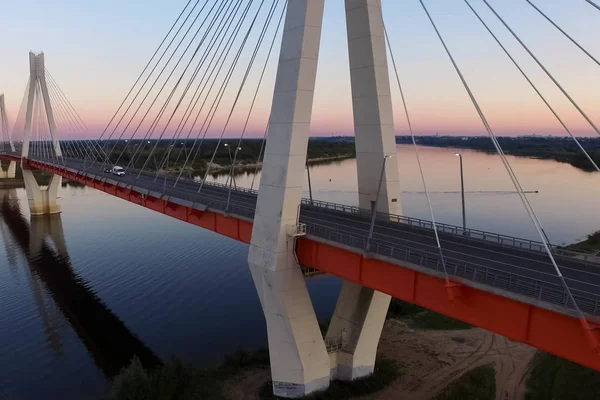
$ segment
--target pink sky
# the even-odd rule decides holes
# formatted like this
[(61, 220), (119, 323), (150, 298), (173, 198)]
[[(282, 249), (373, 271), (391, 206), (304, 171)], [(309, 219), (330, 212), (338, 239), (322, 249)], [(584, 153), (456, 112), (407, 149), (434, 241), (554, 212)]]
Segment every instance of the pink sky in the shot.
[[(87, 6), (74, 0), (62, 0), (47, 9), (45, 4), (34, 8), (26, 4), (10, 4), (5, 18), (15, 39), (8, 42), (3, 54), (8, 62), (0, 66), (0, 75), (3, 79), (0, 91), (6, 93), (10, 119), (14, 121), (28, 77), (27, 51), (31, 48), (45, 50), (47, 67), (91, 129), (86, 137), (98, 137), (164, 34), (183, 6), (185, 1), (165, 2), (152, 1), (148, 7), (126, 6), (122, 14), (114, 15), (114, 0)], [(486, 133), (467, 95), (417, 2), (383, 1), (385, 16), (416, 134), (478, 135)], [(498, 135), (545, 134), (567, 135), (514, 67), (464, 5), (430, 1), (431, 11), (491, 124)], [(600, 68), (522, 1), (515, 0), (491, 1), (594, 121), (600, 124)], [(312, 125), (313, 135), (353, 134), (352, 111), (343, 1), (327, 1)], [(597, 22), (600, 15), (584, 3), (575, 5), (564, 0), (548, 4), (536, 3), (593, 54), (600, 57), (600, 26)], [(575, 134), (589, 136), (596, 134), (574, 108), (496, 21), (491, 25)], [(271, 62), (248, 131), (248, 136), (262, 136), (268, 115), (276, 65)], [(226, 135), (239, 137), (252, 93), (246, 93), (235, 114)], [(396, 83), (391, 79), (397, 134), (408, 134), (407, 127)], [(218, 136), (222, 129), (227, 112), (224, 106), (208, 136)], [(475, 7), (491, 22), (490, 14), (480, 4)], [(136, 18), (127, 18), (127, 12), (136, 10)], [(22, 23), (27, 14), (29, 23)]]

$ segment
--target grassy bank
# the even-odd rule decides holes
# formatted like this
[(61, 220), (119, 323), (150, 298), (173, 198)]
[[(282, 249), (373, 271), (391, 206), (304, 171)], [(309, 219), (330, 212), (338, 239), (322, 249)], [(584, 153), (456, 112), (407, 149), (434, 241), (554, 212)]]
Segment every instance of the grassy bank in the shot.
[[(137, 360), (133, 360), (130, 366), (124, 369), (114, 381), (111, 392), (105, 396), (103, 400), (129, 400), (146, 399), (151, 400), (226, 399), (222, 391), (226, 383), (250, 368), (269, 368), (269, 360), (268, 349), (250, 352), (240, 349), (225, 357), (223, 364), (213, 368), (199, 368), (176, 359), (169, 360), (162, 366), (153, 371), (145, 371)], [(376, 363), (374, 375), (351, 382), (333, 381), (328, 391), (307, 397), (314, 400), (329, 400), (348, 399), (377, 392), (393, 383), (402, 373), (401, 366), (396, 361), (379, 357)], [(388, 317), (409, 320), (409, 326), (415, 329), (436, 329), (451, 330), (468, 329), (472, 326), (412, 304), (393, 298), (388, 313)], [(273, 396), (271, 383), (267, 383), (260, 390), (260, 398), (266, 400), (277, 399)], [(324, 322), (320, 326), (324, 336), (330, 323)]]
[(267, 349), (254, 352), (249, 352), (239, 349), (225, 357), (223, 364), (214, 368), (199, 368), (176, 359), (171, 359), (152, 371), (145, 371), (140, 362), (136, 359), (115, 378), (110, 392), (101, 399), (105, 400), (173, 400), (212, 399), (216, 400), (225, 399), (222, 390), (227, 380), (231, 379), (246, 369), (257, 367), (268, 368), (269, 358)]
[(567, 247), (575, 250), (592, 251), (600, 251), (600, 231), (598, 231), (589, 235), (588, 235), (587, 239), (578, 243), (573, 244)]
[(560, 400), (577, 400), (596, 399), (600, 398), (600, 372), (591, 369), (553, 355), (538, 350), (534, 359), (531, 374), (527, 382), (527, 387), (528, 391), (526, 397), (529, 400), (543, 400), (547, 399)]
[(416, 305), (393, 298), (388, 311), (388, 317), (408, 320), (409, 327), (416, 329), (435, 330), (460, 330), (471, 329), (473, 326), (463, 322), (426, 309)]
[[(225, 357), (223, 364), (213, 368), (200, 368), (184, 363), (178, 359), (171, 359), (152, 371), (145, 370), (137, 358), (115, 378), (110, 392), (104, 396), (101, 400), (191, 400), (202, 399), (219, 400), (227, 398), (223, 392), (225, 385), (246, 370), (253, 368), (269, 368), (269, 357), (267, 349), (250, 352), (239, 349)], [(351, 382), (333, 381), (326, 392), (308, 396), (307, 399), (339, 400), (374, 393), (386, 387), (399, 377), (400, 371), (396, 363), (391, 360), (381, 359), (376, 362), (374, 375)], [(272, 387), (270, 381), (260, 388), (259, 398), (266, 400), (279, 399), (272, 394)]]
[[(464, 374), (441, 391), (438, 395), (434, 397), (434, 400), (461, 400), (465, 399), (476, 400), (494, 400), (496, 397), (496, 385), (495, 370), (493, 364), (489, 364), (472, 369)], [(552, 397), (546, 397), (547, 400)]]

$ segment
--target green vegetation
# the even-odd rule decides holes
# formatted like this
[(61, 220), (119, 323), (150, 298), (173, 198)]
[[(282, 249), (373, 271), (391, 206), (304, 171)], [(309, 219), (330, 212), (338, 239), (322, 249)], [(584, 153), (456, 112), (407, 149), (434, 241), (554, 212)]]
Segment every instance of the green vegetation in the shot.
[(224, 363), (220, 367), (202, 369), (184, 363), (176, 359), (171, 359), (152, 371), (145, 371), (137, 357), (115, 378), (110, 393), (103, 397), (103, 400), (154, 400), (223, 399), (222, 390), (227, 380), (234, 377), (244, 370), (251, 367), (268, 367), (269, 361), (268, 350), (261, 350), (252, 353), (239, 348), (235, 352), (225, 357)]
[(528, 391), (525, 399), (532, 400), (552, 399), (557, 400), (573, 400), (596, 399), (600, 398), (600, 372), (593, 370), (572, 362), (544, 352), (538, 351), (534, 357), (532, 371), (527, 384)]
[(474, 400), (494, 400), (496, 397), (496, 375), (493, 363), (475, 368), (467, 372), (450, 384), (437, 395), (433, 400), (461, 400), (465, 399)]
[[(402, 374), (397, 362), (380, 357), (376, 361), (374, 373), (370, 376), (350, 382), (338, 381), (332, 381), (328, 390), (304, 397), (307, 400), (339, 400), (350, 399), (359, 396), (364, 396), (381, 390), (393, 383)], [(259, 398), (262, 400), (274, 400), (282, 398), (273, 395), (272, 390), (272, 383), (270, 382), (262, 386), (259, 392)]]
[(398, 299), (392, 298), (388, 312), (388, 317), (390, 317), (408, 320), (409, 327), (416, 329), (433, 330), (461, 330), (470, 329), (473, 327), (468, 324), (418, 306)]
[[(217, 139), (206, 139), (200, 147), (198, 142), (195, 147), (193, 141), (178, 141), (175, 145), (169, 140), (155, 141), (134, 140), (127, 142), (101, 142), (112, 163), (126, 166), (130, 164), (136, 168), (143, 168), (150, 171), (162, 170), (172, 172), (178, 172), (182, 169), (193, 174), (205, 173), (214, 152), (215, 156), (211, 168), (211, 173), (221, 173), (230, 169), (231, 163), (230, 155), (235, 157), (235, 150), (239, 144), (241, 148), (236, 157), (236, 173), (253, 172), (256, 168), (263, 143), (262, 139), (244, 139), (240, 145), (239, 139), (222, 140), (215, 154), (215, 149), (218, 143)], [(308, 144), (307, 157), (309, 164), (355, 157), (356, 155), (353, 141), (344, 140), (310, 139)]]
[(577, 250), (590, 251), (600, 251), (600, 231), (598, 231), (589, 235), (588, 235), (587, 239), (581, 242), (570, 245), (568, 248)]
[[(550, 159), (560, 162), (567, 163), (586, 171), (594, 171), (594, 167), (572, 139), (567, 137), (560, 137), (522, 136), (520, 137), (499, 137), (498, 141), (504, 152), (511, 155), (543, 159)], [(486, 136), (476, 137), (468, 137), (468, 141), (456, 136), (423, 136), (416, 138), (419, 145), (440, 147), (463, 148), (473, 149), (490, 153), (496, 153), (495, 149), (490, 138)], [(596, 164), (600, 164), (600, 138), (579, 138), (579, 140)], [(406, 144), (412, 143), (410, 136), (397, 136), (397, 143)]]

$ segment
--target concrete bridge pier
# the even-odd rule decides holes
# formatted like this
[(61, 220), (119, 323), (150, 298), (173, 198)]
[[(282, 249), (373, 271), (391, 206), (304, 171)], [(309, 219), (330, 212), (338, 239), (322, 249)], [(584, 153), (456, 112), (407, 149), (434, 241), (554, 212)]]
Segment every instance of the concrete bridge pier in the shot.
[(267, 142), (254, 222), (248, 261), (267, 324), (273, 390), (276, 395), (291, 398), (301, 397), (309, 393), (326, 389), (330, 380), (330, 366), (327, 352), (301, 270), (295, 258), (294, 249), (298, 210), (301, 200), (320, 42), (324, 0), (295, 0), (288, 3)]
[(29, 204), (30, 212), (31, 216), (60, 213), (60, 206), (58, 202), (59, 196), (59, 191), (62, 184), (62, 177), (58, 175), (53, 174), (47, 187), (45, 188), (41, 188), (36, 179), (31, 169), (27, 168), (25, 163), (22, 164), (23, 179)]
[[(370, 211), (377, 202), (377, 211), (392, 214), (401, 214), (399, 177), (385, 36), (380, 0), (345, 0), (349, 53), (357, 161), (357, 171), (360, 207)], [(342, 338), (342, 351), (331, 355), (332, 379), (352, 380), (373, 374), (378, 345), (391, 297), (385, 294), (349, 281), (344, 281), (327, 334), (328, 338)], [(382, 170), (381, 191), (378, 198), (378, 188)]]
[(16, 162), (14, 161), (10, 161), (8, 166), (6, 170), (0, 165), (0, 179), (14, 179), (16, 176)]

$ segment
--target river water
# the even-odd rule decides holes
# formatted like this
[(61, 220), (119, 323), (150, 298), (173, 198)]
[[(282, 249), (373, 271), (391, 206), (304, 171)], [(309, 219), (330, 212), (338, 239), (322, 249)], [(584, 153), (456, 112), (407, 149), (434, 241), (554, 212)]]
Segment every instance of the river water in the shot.
[[(247, 246), (89, 188), (67, 186), (61, 191), (62, 215), (47, 219), (30, 221), (24, 189), (0, 190), (2, 204), (0, 261), (0, 398), (15, 399), (96, 399), (102, 394), (130, 351), (135, 348), (150, 363), (155, 356), (162, 358), (174, 355), (199, 365), (213, 365), (238, 346), (250, 349), (265, 346), (267, 341), (264, 320), (246, 261)], [(600, 214), (596, 211), (600, 192), (600, 177), (554, 161), (508, 157), (524, 189), (539, 192), (527, 195), (553, 243), (573, 243), (600, 228)], [(463, 153), (468, 227), (528, 238), (537, 239), (536, 233), (498, 157), (468, 150), (459, 150)], [(462, 224), (459, 164), (454, 149), (420, 147), (419, 152), (437, 221), (458, 225)], [(356, 161), (345, 161), (310, 167), (314, 199), (357, 205)], [(414, 150), (411, 146), (398, 146), (397, 160), (401, 177), (403, 214), (430, 220)], [(332, 313), (341, 282), (332, 276), (308, 280), (308, 286), (318, 318), (325, 320)], [(236, 185), (250, 187), (253, 179), (251, 174), (236, 177)], [(48, 232), (53, 240), (40, 241)], [(256, 188), (261, 174), (254, 178)]]

